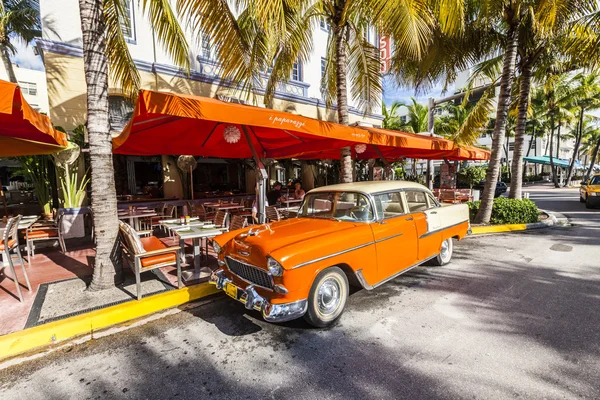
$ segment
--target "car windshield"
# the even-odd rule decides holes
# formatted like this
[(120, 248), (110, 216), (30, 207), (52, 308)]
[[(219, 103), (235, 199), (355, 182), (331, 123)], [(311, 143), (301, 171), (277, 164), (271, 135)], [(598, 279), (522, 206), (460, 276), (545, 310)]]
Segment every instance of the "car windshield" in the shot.
[(299, 213), (299, 217), (333, 219), (342, 221), (365, 222), (373, 219), (373, 211), (370, 203), (368, 199), (365, 195), (354, 192), (319, 192), (317, 193), (307, 194), (305, 198)]
[(598, 176), (595, 176), (591, 179), (590, 184), (591, 185), (600, 185), (600, 175), (596, 175)]

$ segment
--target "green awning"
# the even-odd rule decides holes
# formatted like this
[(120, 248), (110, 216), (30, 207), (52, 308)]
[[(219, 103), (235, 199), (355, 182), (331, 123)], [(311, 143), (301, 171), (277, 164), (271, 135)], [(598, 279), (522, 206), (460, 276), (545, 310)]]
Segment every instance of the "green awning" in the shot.
[[(534, 156), (530, 157), (524, 157), (523, 160), (527, 162), (546, 165), (550, 165), (550, 157), (548, 156)], [(553, 158), (553, 162), (555, 166), (564, 167), (564, 168), (568, 168), (570, 164), (568, 160), (563, 159)]]

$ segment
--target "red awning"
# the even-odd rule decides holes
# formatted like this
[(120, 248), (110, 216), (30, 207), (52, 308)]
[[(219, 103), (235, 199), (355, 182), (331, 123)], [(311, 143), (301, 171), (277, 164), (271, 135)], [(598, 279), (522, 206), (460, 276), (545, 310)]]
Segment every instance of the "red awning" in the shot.
[(53, 125), (48, 117), (35, 111), (25, 100), (17, 84), (0, 80), (0, 156), (13, 156), (43, 154), (50, 154), (64, 149), (67, 145), (66, 135), (54, 129)]
[(133, 117), (121, 134), (113, 140), (114, 152), (118, 154), (143, 155), (163, 155), (185, 154), (208, 157), (231, 158), (252, 158), (252, 152), (246, 134), (260, 157), (273, 158), (337, 158), (341, 147), (363, 144), (368, 146), (361, 158), (380, 158), (374, 146), (392, 158), (413, 157), (418, 153), (420, 158), (443, 158), (455, 151), (455, 145), (451, 141), (406, 133), (372, 128), (352, 127), (269, 109), (230, 103), (203, 97), (143, 90), (139, 94)]

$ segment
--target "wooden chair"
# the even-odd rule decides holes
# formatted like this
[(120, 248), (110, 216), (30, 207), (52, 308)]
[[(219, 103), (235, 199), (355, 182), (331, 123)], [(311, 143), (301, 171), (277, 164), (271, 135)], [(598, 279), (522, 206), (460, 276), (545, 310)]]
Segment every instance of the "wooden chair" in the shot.
[(241, 215), (234, 215), (231, 220), (231, 222), (229, 228), (230, 231), (241, 229), (247, 226), (247, 218)]
[(59, 213), (56, 218), (55, 224), (52, 226), (37, 227), (33, 226), (27, 230), (25, 235), (26, 241), (28, 259), (28, 263), (31, 263), (31, 258), (35, 256), (34, 252), (35, 250), (35, 243), (43, 241), (58, 241), (59, 244), (63, 253), (67, 251), (63, 235), (62, 221), (64, 213)]
[(12, 278), (15, 283), (19, 300), (23, 303), (23, 298), (17, 276), (15, 270), (11, 252), (15, 252), (17, 254), (27, 285), (28, 290), (31, 291), (31, 287), (23, 259), (22, 258), (19, 244), (18, 231), (18, 226), (22, 217), (21, 215), (11, 218), (7, 221), (2, 240), (0, 240), (0, 253), (3, 259), (11, 270)]
[(217, 229), (228, 229), (229, 225), (228, 217), (229, 213), (226, 211), (220, 210), (215, 214), (214, 223)]
[(142, 296), (141, 291), (141, 273), (163, 267), (172, 266), (176, 266), (177, 270), (177, 280), (178, 288), (182, 287), (180, 258), (179, 253), (182, 249), (178, 246), (168, 247), (155, 236), (140, 237), (140, 232), (136, 232), (132, 227), (123, 221), (119, 221), (121, 244), (123, 251), (124, 258), (130, 267), (134, 272), (136, 280), (136, 284), (137, 300), (141, 300)]
[(270, 206), (266, 207), (266, 216), (268, 221), (270, 222), (279, 221), (281, 220), (281, 216), (278, 209), (274, 206)]

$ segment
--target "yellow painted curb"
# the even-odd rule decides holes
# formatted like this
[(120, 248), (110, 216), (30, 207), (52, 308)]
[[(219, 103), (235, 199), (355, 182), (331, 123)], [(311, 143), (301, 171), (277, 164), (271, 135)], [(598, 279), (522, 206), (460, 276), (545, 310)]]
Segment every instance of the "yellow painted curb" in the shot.
[(471, 228), (472, 234), (497, 233), (504, 232), (527, 230), (527, 224), (506, 224), (504, 225), (478, 226), (472, 226)]
[(0, 360), (8, 358), (45, 346), (57, 343), (74, 337), (91, 334), (95, 331), (180, 305), (219, 292), (214, 286), (206, 283), (195, 285), (154, 295), (138, 301), (132, 301), (83, 314), (5, 335), (0, 336)]

